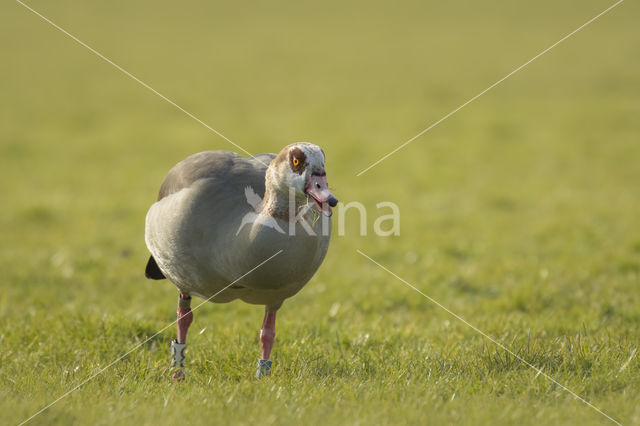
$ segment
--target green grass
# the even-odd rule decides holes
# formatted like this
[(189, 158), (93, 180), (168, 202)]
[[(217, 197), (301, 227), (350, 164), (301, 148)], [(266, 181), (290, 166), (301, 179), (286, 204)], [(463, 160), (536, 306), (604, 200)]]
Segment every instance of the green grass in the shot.
[[(631, 0), (624, 3), (360, 178), (355, 174), (613, 3), (607, 1), (567, 2), (359, 2), (216, 4), (205, 2), (49, 2), (32, 0), (29, 4), (251, 152), (272, 152), (293, 141), (310, 140), (326, 150), (329, 181), (341, 201), (361, 200), (369, 209), (368, 226), (371, 234), (378, 201), (394, 201), (402, 209), (400, 237), (359, 236), (355, 214), (349, 213), (346, 236), (334, 237), (324, 265), (305, 289), (283, 305), (278, 317), (273, 376), (258, 382), (251, 378), (258, 353), (262, 308), (238, 303), (204, 306), (196, 311), (189, 342), (187, 383), (168, 383), (170, 328), (32, 420), (32, 424), (404, 424), (611, 424), (606, 419), (361, 256), (360, 249), (624, 424), (640, 424), (640, 219), (640, 102), (638, 6)], [(19, 423), (174, 319), (177, 292), (169, 282), (145, 281), (144, 217), (168, 168), (192, 152), (233, 147), (84, 49), (14, 2), (0, 5), (0, 203), (0, 409), (7, 424)]]

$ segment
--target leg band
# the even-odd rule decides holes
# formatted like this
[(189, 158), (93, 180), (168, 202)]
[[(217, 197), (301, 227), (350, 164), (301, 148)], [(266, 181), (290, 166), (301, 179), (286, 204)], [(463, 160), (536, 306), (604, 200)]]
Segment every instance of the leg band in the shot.
[(185, 310), (190, 309), (191, 299), (191, 297), (189, 296), (184, 296), (181, 294), (179, 298), (178, 305), (178, 307), (183, 309)]
[(259, 359), (257, 365), (257, 370), (255, 374), (255, 378), (259, 379), (265, 376), (270, 375), (271, 371), (272, 362), (271, 360)]
[(180, 344), (175, 340), (171, 342), (172, 363), (172, 367), (184, 368), (185, 364), (185, 357), (186, 343)]

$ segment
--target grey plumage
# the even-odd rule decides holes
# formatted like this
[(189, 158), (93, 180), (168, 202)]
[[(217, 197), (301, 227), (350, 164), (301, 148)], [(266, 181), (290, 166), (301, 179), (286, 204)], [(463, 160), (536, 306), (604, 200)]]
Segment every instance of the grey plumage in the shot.
[[(157, 202), (152, 205), (146, 217), (145, 240), (155, 262), (162, 273), (177, 286), (182, 294), (209, 298), (254, 267), (280, 250), (280, 254), (215, 297), (211, 301), (221, 303), (239, 299), (249, 303), (266, 305), (268, 310), (277, 310), (284, 300), (298, 292), (310, 279), (323, 261), (329, 245), (330, 223), (328, 219), (315, 222), (313, 229), (316, 235), (309, 235), (300, 223), (290, 224), (288, 217), (281, 217), (263, 210), (260, 214), (274, 220), (285, 233), (257, 221), (241, 227), (242, 219), (249, 213), (255, 213), (253, 203), (265, 196), (266, 185), (271, 185), (270, 195), (279, 199), (270, 201), (269, 206), (286, 205), (280, 197), (287, 197), (280, 182), (265, 182), (266, 164), (284, 170), (283, 155), (263, 154), (248, 158), (226, 151), (207, 151), (190, 156), (171, 169), (161, 186)], [(257, 196), (250, 199), (244, 194), (248, 186)], [(296, 199), (296, 210), (307, 201)], [(289, 235), (290, 230), (295, 231), (295, 235)]]

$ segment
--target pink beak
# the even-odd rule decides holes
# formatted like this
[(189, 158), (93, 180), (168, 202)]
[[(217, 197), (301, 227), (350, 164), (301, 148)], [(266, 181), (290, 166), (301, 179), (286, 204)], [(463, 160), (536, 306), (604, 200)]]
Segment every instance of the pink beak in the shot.
[(331, 207), (335, 207), (338, 202), (337, 198), (333, 195), (328, 186), (326, 175), (313, 174), (308, 181), (305, 192), (314, 200), (316, 205), (321, 212), (328, 216), (332, 216), (332, 211)]

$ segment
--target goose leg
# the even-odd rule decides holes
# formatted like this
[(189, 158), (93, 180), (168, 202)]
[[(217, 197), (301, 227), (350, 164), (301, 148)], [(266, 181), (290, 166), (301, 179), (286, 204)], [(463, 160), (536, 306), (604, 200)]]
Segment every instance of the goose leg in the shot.
[(275, 337), (275, 330), (276, 312), (270, 312), (267, 307), (260, 333), (260, 338), (262, 349), (262, 358), (258, 360), (257, 370), (255, 375), (257, 379), (270, 374), (272, 361), (269, 359)]
[(193, 320), (193, 314), (190, 307), (191, 297), (180, 293), (177, 312), (177, 339), (173, 341), (171, 345), (172, 353), (172, 367), (177, 369), (172, 376), (172, 379), (176, 381), (181, 381), (185, 379), (185, 374), (184, 370), (185, 364), (185, 355), (187, 331)]

